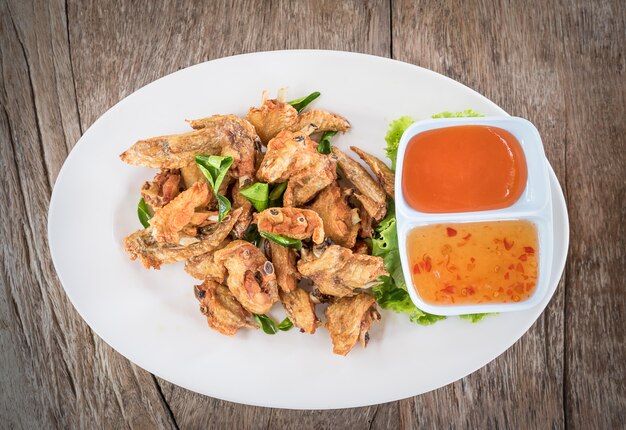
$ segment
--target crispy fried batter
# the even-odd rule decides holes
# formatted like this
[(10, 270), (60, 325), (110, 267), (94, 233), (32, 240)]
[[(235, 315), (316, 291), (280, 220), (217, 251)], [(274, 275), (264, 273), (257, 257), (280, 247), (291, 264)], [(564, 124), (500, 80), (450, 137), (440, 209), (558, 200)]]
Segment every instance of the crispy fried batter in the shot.
[(154, 208), (160, 208), (167, 204), (177, 196), (182, 190), (181, 175), (179, 169), (163, 169), (158, 173), (157, 173), (152, 181), (145, 182), (141, 190), (141, 195), (148, 204)]
[(355, 146), (349, 147), (368, 165), (375, 175), (379, 183), (390, 197), (394, 200), (394, 192), (395, 174), (384, 162), (379, 159)]
[(351, 126), (349, 122), (344, 118), (338, 115), (329, 112), (318, 110), (309, 110), (299, 115), (296, 122), (292, 124), (288, 127), (288, 130), (293, 131), (301, 130), (308, 125), (311, 124), (316, 125), (316, 132), (334, 131), (345, 132), (349, 130)]
[(296, 255), (294, 250), (290, 248), (282, 246), (269, 240), (271, 252), (271, 260), (276, 271), (277, 282), (280, 289), (285, 292), (289, 292), (294, 291), (297, 287), (298, 280), (300, 279), (300, 275), (296, 268)]
[(242, 240), (237, 240), (232, 242), (224, 248), (215, 252), (214, 260), (218, 264), (223, 264), (228, 272), (227, 283), (229, 289), (246, 310), (256, 314), (266, 314), (278, 299), (277, 284), (273, 265), (266, 258), (260, 250), (250, 243)]
[(320, 191), (324, 189), (335, 181), (337, 177), (336, 172), (336, 161), (332, 158), (327, 156), (323, 156), (320, 160), (301, 172), (294, 175), (289, 181), (283, 197), (284, 206), (289, 207), (297, 207), (306, 203), (316, 196)]
[(330, 245), (319, 254), (315, 248), (307, 253), (303, 248), (302, 257), (297, 265), (298, 271), (304, 276), (309, 277), (323, 294), (339, 297), (354, 295), (354, 288), (368, 288), (379, 277), (386, 274), (383, 259), (375, 256), (355, 254), (349, 249), (336, 245)]
[(359, 229), (360, 221), (358, 210), (350, 207), (347, 202), (347, 195), (350, 190), (343, 190), (335, 183), (323, 190), (308, 208), (318, 213), (323, 222), (325, 234), (338, 245), (348, 248), (352, 248), (354, 246)]
[[(226, 275), (226, 270), (224, 266), (215, 262), (214, 255), (215, 250), (204, 254), (189, 258), (185, 263), (185, 271), (194, 278), (201, 280), (212, 280), (219, 283), (223, 283)], [(231, 241), (227, 239), (219, 245), (216, 249), (222, 249)]]
[(366, 242), (362, 240), (357, 240), (355, 245), (352, 249), (352, 250), (354, 254), (369, 255), (371, 251), (370, 248)]
[(347, 355), (358, 341), (364, 347), (366, 347), (369, 340), (369, 336), (368, 331), (372, 323), (380, 319), (380, 315), (377, 309), (375, 298), (367, 293), (361, 293), (352, 297), (346, 297), (338, 299), (328, 306), (325, 313), (326, 317), (326, 326), (329, 330), (333, 346), (333, 353), (340, 355)]
[(324, 229), (322, 221), (318, 214), (312, 210), (295, 208), (276, 208), (267, 209), (254, 215), (254, 221), (258, 226), (259, 231), (263, 231), (272, 234), (279, 235), (295, 239), (303, 240), (311, 238), (313, 242), (318, 244), (323, 242), (324, 238)]
[(266, 153), (260, 167), (257, 172), (257, 178), (264, 182), (271, 183), (284, 182), (297, 173), (319, 161), (322, 155), (317, 152), (317, 144), (309, 138), (307, 134), (299, 132), (282, 131), (274, 138), (268, 144)]
[(295, 132), (283, 131), (270, 141), (265, 156), (257, 173), (258, 179), (264, 182), (273, 183), (289, 181), (284, 197), (284, 206), (299, 206), (310, 200), (320, 191), (336, 179), (336, 166), (335, 157), (324, 155), (317, 152), (317, 144), (309, 138), (305, 132)]
[(155, 168), (181, 168), (193, 164), (195, 155), (199, 154), (232, 156), (234, 160), (231, 172), (235, 178), (253, 178), (255, 170), (255, 142), (258, 138), (254, 129), (248, 122), (233, 115), (214, 115), (214, 116), (190, 122), (196, 131), (175, 135), (161, 136), (138, 141), (129, 149), (120, 155), (121, 160), (129, 164)]
[(200, 170), (195, 162), (194, 163), (183, 167), (181, 167), (180, 171), (185, 188), (189, 188), (197, 182), (206, 182), (208, 185), (208, 182)]
[(318, 110), (310, 110), (299, 115), (295, 108), (285, 102), (286, 89), (281, 89), (277, 99), (267, 99), (267, 92), (263, 92), (263, 101), (260, 107), (251, 107), (248, 112), (247, 119), (255, 128), (264, 145), (265, 145), (280, 132), (284, 130), (298, 131), (309, 125), (313, 124), (318, 131), (337, 131), (346, 132), (350, 127), (349, 122), (344, 118), (340, 116), (329, 112)]
[(150, 221), (153, 236), (157, 242), (180, 245), (181, 238), (187, 236), (180, 233), (186, 225), (190, 223), (194, 215), (196, 208), (204, 206), (208, 203), (209, 197), (208, 184), (199, 182), (183, 192), (165, 206), (156, 210), (153, 217)]
[(290, 292), (279, 290), (279, 295), (285, 309), (287, 315), (294, 325), (299, 328), (303, 332), (311, 334), (315, 333), (316, 328), (320, 323), (315, 313), (315, 305), (306, 291), (300, 288), (297, 288)]
[(251, 320), (252, 315), (246, 310), (240, 304), (226, 286), (210, 280), (206, 280), (200, 285), (194, 286), (195, 293), (200, 302), (200, 310), (207, 318), (208, 326), (225, 335), (232, 336), (241, 328), (247, 327), (252, 328), (259, 328)]
[(360, 222), (359, 235), (362, 238), (373, 238), (373, 219), (363, 205), (359, 202), (357, 202), (358, 207)]
[(287, 128), (297, 121), (298, 114), (297, 110), (287, 103), (274, 99), (269, 100), (264, 100), (260, 108), (250, 108), (247, 115), (247, 119), (255, 128), (264, 146), (281, 131)]
[(355, 193), (355, 196), (361, 203), (370, 215), (377, 221), (382, 220), (386, 213), (386, 195), (385, 191), (367, 172), (360, 164), (348, 156), (336, 147), (333, 147), (333, 151), (338, 158), (338, 162), (339, 166), (349, 181), (356, 187), (360, 194)]
[(125, 250), (129, 253), (131, 260), (139, 259), (146, 268), (152, 268), (159, 269), (161, 265), (180, 261), (215, 250), (231, 231), (234, 225), (241, 213), (242, 208), (232, 211), (221, 223), (213, 224), (198, 229), (197, 237), (198, 242), (186, 246), (178, 245), (166, 245), (158, 243), (153, 236), (152, 227), (140, 230), (130, 235), (125, 238)]
[(247, 183), (240, 187), (240, 183), (235, 183), (232, 189), (232, 204), (233, 208), (243, 208), (242, 214), (233, 229), (233, 233), (236, 238), (241, 239), (245, 234), (252, 221), (253, 206), (248, 199), (241, 195), (240, 190), (250, 185)]

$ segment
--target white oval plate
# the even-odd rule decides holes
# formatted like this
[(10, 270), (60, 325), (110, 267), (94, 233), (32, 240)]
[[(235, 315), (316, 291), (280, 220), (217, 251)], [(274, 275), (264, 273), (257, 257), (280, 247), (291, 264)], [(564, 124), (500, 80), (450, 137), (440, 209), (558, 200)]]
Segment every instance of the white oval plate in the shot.
[(89, 128), (69, 155), (59, 175), (51, 199), (48, 222), (51, 253), (60, 280), (78, 312), (101, 338), (137, 365), (182, 387), (220, 399), (253, 405), (300, 409), (348, 408), (398, 400), (444, 386), (480, 368), (501, 354), (526, 332), (542, 312), (554, 292), (563, 271), (569, 238), (568, 220), (563, 195), (555, 175), (551, 172), (554, 221), (554, 256), (549, 294), (539, 306), (526, 311), (498, 315), (474, 324), (452, 317), (428, 327), (411, 324), (405, 316), (383, 311), (383, 322), (373, 326), (368, 348), (357, 347), (346, 357), (334, 355), (328, 333), (322, 327), (313, 337), (294, 330), (269, 337), (261, 331), (244, 330), (234, 337), (225, 337), (208, 328), (192, 292), (195, 281), (185, 273), (181, 264), (166, 266), (161, 271), (145, 270), (139, 262), (130, 262), (122, 248), (122, 238), (140, 227), (136, 214), (140, 185), (154, 174), (150, 169), (127, 166), (117, 156), (139, 138), (189, 131), (184, 120), (220, 113), (245, 114), (248, 107), (260, 104), (261, 91), (289, 87), (289, 96), (295, 98), (318, 89), (322, 94), (313, 107), (334, 111), (348, 118), (354, 127), (348, 134), (336, 137), (333, 142), (344, 149), (354, 144), (384, 159), (384, 137), (389, 121), (406, 114), (420, 120), (443, 110), (456, 111), (470, 108), (487, 115), (507, 115), (494, 103), (459, 83), (431, 71), (397, 61), (353, 53), (326, 51), (278, 51), (237, 56), (211, 61), (181, 70), (143, 87), (110, 109)]

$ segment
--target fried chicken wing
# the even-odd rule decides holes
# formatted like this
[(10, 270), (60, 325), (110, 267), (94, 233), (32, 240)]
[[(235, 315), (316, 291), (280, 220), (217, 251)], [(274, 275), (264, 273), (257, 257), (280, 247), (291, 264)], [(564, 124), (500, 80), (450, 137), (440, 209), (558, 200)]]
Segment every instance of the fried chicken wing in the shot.
[(269, 99), (266, 90), (263, 94), (263, 101), (259, 108), (253, 107), (249, 109), (247, 116), (248, 121), (253, 124), (261, 140), (265, 145), (280, 132), (284, 130), (297, 131), (301, 130), (309, 125), (314, 125), (317, 131), (338, 131), (345, 132), (350, 128), (350, 124), (346, 119), (340, 116), (329, 112), (318, 110), (310, 110), (299, 115), (296, 109), (285, 102), (286, 89), (280, 89), (277, 99)]
[(214, 258), (216, 263), (224, 265), (227, 271), (227, 285), (229, 289), (246, 310), (256, 314), (264, 314), (269, 311), (273, 304), (278, 301), (277, 281), (273, 266), (259, 249), (250, 243), (242, 240), (237, 240), (232, 242), (224, 248), (215, 252)]
[[(226, 275), (226, 270), (224, 266), (215, 262), (214, 250), (200, 255), (189, 258), (185, 263), (185, 271), (194, 278), (201, 280), (211, 280), (220, 283), (224, 282)], [(219, 245), (215, 250), (224, 248), (231, 240), (227, 239)]]
[(259, 230), (272, 234), (279, 235), (295, 239), (303, 240), (311, 238), (313, 242), (318, 244), (323, 242), (325, 234), (322, 220), (316, 212), (307, 209), (291, 208), (276, 208), (267, 209), (254, 215), (254, 221), (257, 225)]
[(297, 173), (318, 162), (322, 155), (317, 152), (317, 144), (310, 139), (308, 135), (302, 132), (298, 132), (282, 131), (274, 138), (268, 144), (266, 153), (260, 166), (257, 172), (257, 178), (262, 181), (269, 183), (284, 182)]
[(300, 275), (296, 268), (296, 255), (294, 250), (290, 248), (282, 246), (269, 240), (271, 252), (271, 260), (276, 271), (277, 282), (280, 289), (285, 292), (289, 292), (294, 291), (297, 287), (298, 280), (300, 279)]
[(196, 154), (233, 156), (234, 161), (230, 171), (235, 178), (253, 178), (255, 170), (255, 141), (259, 139), (254, 129), (247, 121), (232, 115), (215, 115), (201, 120), (191, 121), (192, 126), (198, 130), (182, 134), (156, 137), (138, 141), (129, 149), (120, 155), (121, 160), (129, 164), (155, 168), (181, 168), (193, 164)]
[(354, 146), (349, 147), (367, 164), (375, 175), (379, 183), (388, 195), (394, 200), (394, 192), (395, 174), (384, 162), (370, 154)]
[(338, 299), (328, 306), (325, 313), (326, 317), (326, 326), (329, 331), (333, 345), (333, 353), (340, 355), (347, 355), (353, 348), (358, 341), (365, 348), (369, 340), (369, 329), (372, 323), (380, 319), (380, 315), (377, 309), (375, 298), (368, 294), (364, 293), (360, 293), (352, 297), (346, 297)]
[(289, 207), (298, 207), (308, 202), (320, 192), (335, 181), (337, 177), (336, 172), (336, 163), (333, 158), (326, 156), (322, 156), (322, 158), (317, 162), (308, 168), (292, 176), (289, 181), (283, 197), (284, 206)]
[(316, 328), (320, 323), (315, 313), (315, 305), (312, 301), (308, 293), (303, 288), (297, 288), (290, 292), (280, 290), (279, 293), (280, 299), (283, 304), (287, 315), (294, 325), (299, 328), (303, 332), (311, 334), (315, 333)]
[(317, 287), (321, 293), (338, 297), (342, 297), (354, 295), (354, 288), (369, 288), (378, 277), (387, 274), (382, 257), (355, 254), (349, 249), (336, 245), (330, 245), (318, 255), (316, 249), (307, 252), (303, 249), (302, 256), (297, 265), (298, 270), (302, 275), (311, 279)]
[(152, 229), (153, 236), (158, 243), (180, 244), (181, 237), (186, 237), (180, 233), (183, 228), (192, 221), (196, 208), (206, 206), (209, 200), (209, 189), (207, 184), (198, 182), (188, 189), (183, 192), (165, 206), (156, 210), (153, 217), (150, 222)]
[(176, 169), (163, 169), (158, 173), (157, 173), (152, 181), (145, 182), (141, 190), (142, 197), (148, 204), (154, 208), (159, 208), (164, 206), (176, 197), (182, 190), (181, 175), (180, 170)]
[(318, 132), (332, 131), (345, 132), (349, 130), (351, 126), (349, 122), (344, 118), (338, 115), (329, 112), (318, 110), (309, 110), (299, 115), (295, 123), (291, 124), (287, 129), (291, 131), (296, 131), (301, 130), (310, 124), (315, 125)]
[(283, 100), (275, 99), (267, 99), (267, 93), (264, 91), (262, 104), (260, 108), (251, 107), (248, 112), (247, 119), (255, 128), (263, 144), (265, 145), (282, 130), (286, 129), (297, 121), (298, 114), (297, 110)]
[[(233, 164), (229, 172), (234, 178), (239, 178), (240, 182), (249, 181), (254, 178), (256, 170), (256, 161), (257, 151), (256, 147), (259, 142), (259, 138), (253, 126), (247, 120), (239, 118), (233, 115), (228, 115), (229, 119), (235, 123), (232, 128), (227, 134), (227, 141), (222, 145), (220, 155), (233, 157)], [(215, 116), (189, 121), (193, 129), (206, 129), (212, 127), (217, 122), (221, 121), (220, 116)]]
[(283, 198), (285, 206), (293, 207), (299, 206), (309, 201), (320, 191), (336, 179), (336, 160), (334, 156), (328, 156), (317, 152), (317, 144), (304, 132), (295, 132), (283, 131), (269, 142), (265, 156), (257, 172), (257, 178), (262, 182), (273, 183), (289, 181)]
[(191, 244), (186, 246), (182, 245), (161, 244), (156, 241), (153, 236), (152, 227), (140, 230), (130, 235), (125, 238), (125, 249), (130, 256), (131, 260), (139, 259), (146, 268), (151, 268), (159, 269), (161, 265), (181, 261), (215, 250), (228, 236), (241, 213), (243, 209), (239, 208), (227, 215), (222, 222), (212, 224), (197, 229), (197, 242)]
[(360, 220), (358, 209), (350, 207), (347, 202), (347, 196), (350, 190), (343, 190), (335, 183), (321, 191), (316, 199), (308, 208), (318, 213), (323, 222), (324, 230), (326, 235), (337, 244), (346, 248), (352, 248), (355, 244), (357, 235), (359, 230)]
[(355, 193), (355, 196), (361, 203), (374, 220), (379, 221), (383, 219), (386, 213), (386, 195), (385, 191), (367, 172), (358, 162), (352, 159), (336, 147), (333, 147), (333, 152), (338, 158), (338, 164), (348, 180), (355, 186), (359, 193)]
[(225, 335), (230, 336), (234, 335), (241, 327), (258, 328), (251, 320), (252, 315), (242, 307), (227, 287), (211, 280), (206, 280), (200, 285), (194, 287), (196, 297), (200, 302), (200, 312), (206, 316), (209, 327)]
[(185, 188), (189, 188), (197, 182), (206, 182), (208, 185), (208, 182), (203, 174), (198, 167), (195, 163), (180, 168), (180, 172)]

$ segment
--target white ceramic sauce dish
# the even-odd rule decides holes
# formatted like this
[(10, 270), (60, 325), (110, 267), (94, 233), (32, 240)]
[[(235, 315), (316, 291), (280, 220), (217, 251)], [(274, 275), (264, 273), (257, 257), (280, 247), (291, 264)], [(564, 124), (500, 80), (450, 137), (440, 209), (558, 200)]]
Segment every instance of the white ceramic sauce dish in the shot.
[[(532, 123), (524, 119), (515, 117), (474, 117), (425, 120), (414, 123), (406, 130), (401, 139), (398, 151), (395, 183), (396, 211), (400, 256), (409, 294), (416, 306), (426, 312), (438, 315), (460, 315), (465, 314), (518, 311), (531, 308), (539, 304), (548, 292), (553, 254), (553, 233), (552, 202), (549, 179), (548, 164), (539, 133)], [(523, 220), (532, 222), (537, 228), (539, 249), (538, 254), (538, 275), (536, 288), (529, 298), (520, 302), (453, 305), (455, 304), (436, 305), (423, 301), (413, 284), (407, 250), (407, 236), (414, 227), (436, 224), (485, 222), (488, 221)], [(518, 141), (524, 153), (528, 173), (526, 186), (519, 200), (509, 207), (495, 210), (449, 213), (428, 213), (416, 211), (407, 204), (402, 188), (402, 177), (405, 166), (404, 159), (407, 145), (414, 136), (429, 130), (464, 125), (478, 125), (499, 127), (511, 133)]]

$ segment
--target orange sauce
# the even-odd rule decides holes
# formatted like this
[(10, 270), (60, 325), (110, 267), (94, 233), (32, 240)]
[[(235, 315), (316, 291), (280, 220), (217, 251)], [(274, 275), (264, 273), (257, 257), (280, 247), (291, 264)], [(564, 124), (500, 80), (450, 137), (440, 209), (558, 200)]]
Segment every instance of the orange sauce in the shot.
[(500, 209), (510, 206), (518, 200), (525, 189), (527, 178), (526, 160), (520, 144), (512, 134), (505, 130), (497, 127), (477, 125), (466, 125), (429, 130), (416, 135), (409, 141), (405, 154), (402, 176), (402, 188), (405, 199), (410, 206), (416, 210), (429, 213), (442, 213), (476, 211)]
[(441, 224), (416, 227), (409, 233), (407, 243), (408, 256), (414, 288), (425, 302), (436, 305), (461, 304), (506, 303), (523, 301), (529, 298), (535, 290), (538, 276), (538, 240), (536, 226), (528, 221), (498, 221), (456, 224)]

